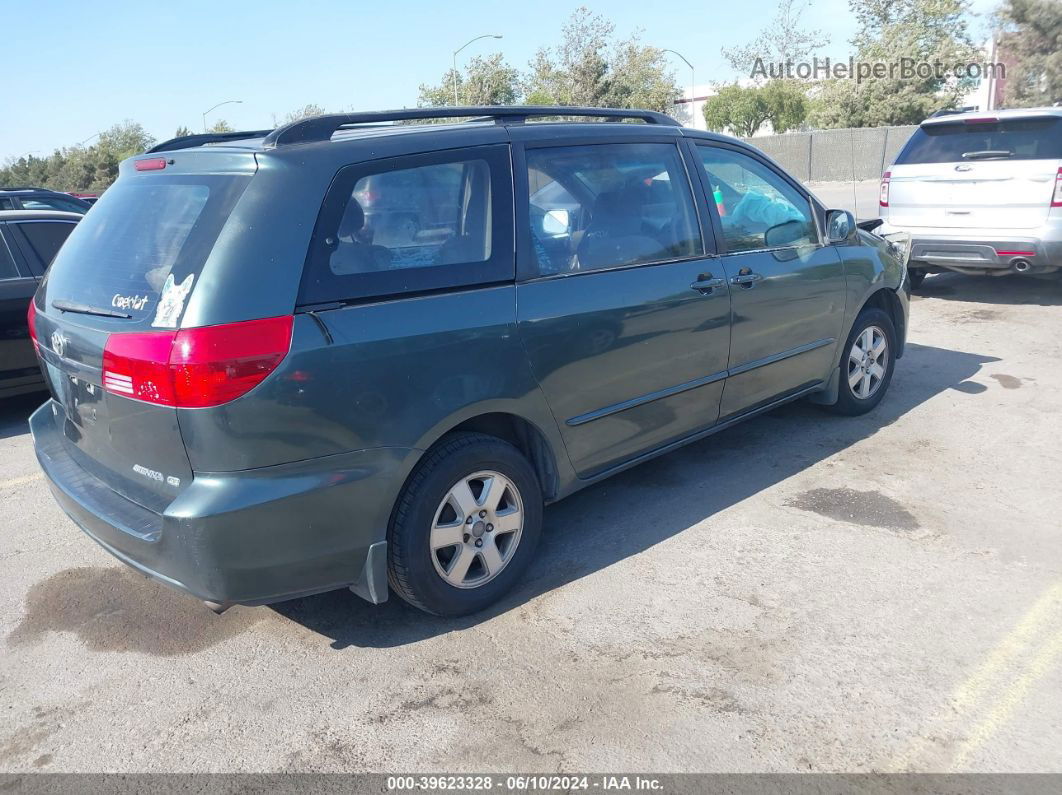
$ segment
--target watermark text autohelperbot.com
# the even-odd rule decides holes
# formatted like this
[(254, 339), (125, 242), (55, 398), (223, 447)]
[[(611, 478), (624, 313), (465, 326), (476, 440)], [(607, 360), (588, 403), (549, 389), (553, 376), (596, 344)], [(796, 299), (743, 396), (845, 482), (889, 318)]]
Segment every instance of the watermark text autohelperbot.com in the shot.
[(957, 63), (942, 61), (924, 61), (907, 57), (892, 61), (860, 61), (851, 56), (847, 61), (816, 57), (809, 61), (769, 62), (757, 57), (750, 74), (751, 78), (816, 80), (835, 79), (853, 79), (860, 83), (867, 80), (959, 79), (1006, 78), (1006, 64), (994, 62), (969, 62)]

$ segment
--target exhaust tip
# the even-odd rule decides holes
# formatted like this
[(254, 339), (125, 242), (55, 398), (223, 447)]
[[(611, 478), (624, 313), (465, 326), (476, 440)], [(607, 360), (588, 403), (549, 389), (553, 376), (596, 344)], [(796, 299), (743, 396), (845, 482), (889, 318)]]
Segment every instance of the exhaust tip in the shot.
[(1023, 258), (1014, 258), (1010, 264), (1012, 269), (1018, 273), (1024, 273), (1029, 271), (1032, 267), (1030, 262)]

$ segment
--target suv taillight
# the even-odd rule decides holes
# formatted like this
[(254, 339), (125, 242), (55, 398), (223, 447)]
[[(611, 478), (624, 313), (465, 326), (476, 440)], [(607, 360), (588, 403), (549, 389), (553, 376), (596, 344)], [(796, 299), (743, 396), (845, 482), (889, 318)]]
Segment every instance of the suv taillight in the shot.
[(35, 299), (31, 298), (27, 311), (27, 322), (30, 338), (36, 351), (38, 348), (38, 343), (36, 329), (36, 316)]
[(880, 207), (889, 207), (889, 188), (891, 176), (891, 172), (885, 172), (882, 177), (880, 185), (879, 200)]
[(187, 408), (200, 408), (220, 405), (244, 395), (260, 383), (279, 365), (290, 349), (293, 321), (292, 315), (166, 332), (112, 333), (106, 343), (103, 358), (103, 388), (109, 392), (155, 404)]
[(1062, 207), (1062, 167), (1060, 167), (1056, 175), (1054, 190), (1051, 206), (1054, 207)]

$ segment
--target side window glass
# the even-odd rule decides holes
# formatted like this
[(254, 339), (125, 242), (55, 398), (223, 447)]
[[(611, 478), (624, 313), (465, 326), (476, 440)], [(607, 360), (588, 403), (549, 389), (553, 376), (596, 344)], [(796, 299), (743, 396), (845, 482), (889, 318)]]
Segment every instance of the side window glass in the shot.
[(442, 267), (459, 263), (486, 262), (491, 256), (491, 204), (489, 167), (485, 160), (470, 160), (369, 174), (356, 181), (341, 219), (328, 265), (333, 273), (339, 275), (424, 267)]
[(9, 198), (0, 198), (0, 210), (10, 210), (15, 209), (13, 200)]
[(527, 149), (529, 219), (533, 252), (539, 274), (550, 274), (587, 271), (626, 265), (666, 261), (703, 255), (703, 247), (689, 183), (676, 147), (670, 144), (607, 144)]
[(22, 199), (23, 208), (29, 210), (56, 210), (70, 212), (75, 212), (81, 214), (85, 213), (85, 208), (76, 202), (64, 199), (60, 197), (38, 197)]
[(41, 263), (45, 268), (49, 266), (74, 227), (74, 224), (65, 222), (23, 222), (18, 224), (20, 230), (24, 234)]
[(778, 174), (752, 158), (734, 151), (715, 147), (697, 146), (698, 151), (710, 184), (712, 199), (719, 214), (728, 253), (818, 244), (818, 237), (809, 202)]
[(325, 199), (314, 230), (297, 302), (303, 306), (511, 281), (514, 277), (511, 156), (507, 143), (397, 157), (349, 166), (338, 172)]
[(1, 234), (0, 236), (0, 280), (5, 279), (18, 278), (20, 275), (17, 270), (12, 257)]

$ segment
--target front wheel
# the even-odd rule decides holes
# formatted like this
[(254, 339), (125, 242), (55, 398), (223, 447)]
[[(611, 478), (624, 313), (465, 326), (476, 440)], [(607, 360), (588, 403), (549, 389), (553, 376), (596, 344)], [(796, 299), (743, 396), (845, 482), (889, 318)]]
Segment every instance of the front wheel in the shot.
[(878, 405), (890, 385), (895, 363), (896, 335), (891, 317), (881, 309), (867, 308), (860, 313), (846, 342), (840, 365), (838, 399), (829, 409), (837, 413), (848, 415), (859, 415), (868, 412)]
[(512, 444), (484, 434), (462, 433), (447, 437), (420, 461), (398, 501), (389, 533), (389, 582), (402, 599), (427, 612), (444, 616), (462, 616), (482, 610), (500, 599), (520, 578), (532, 558), (541, 531), (543, 500), (538, 480), (529, 462)]

